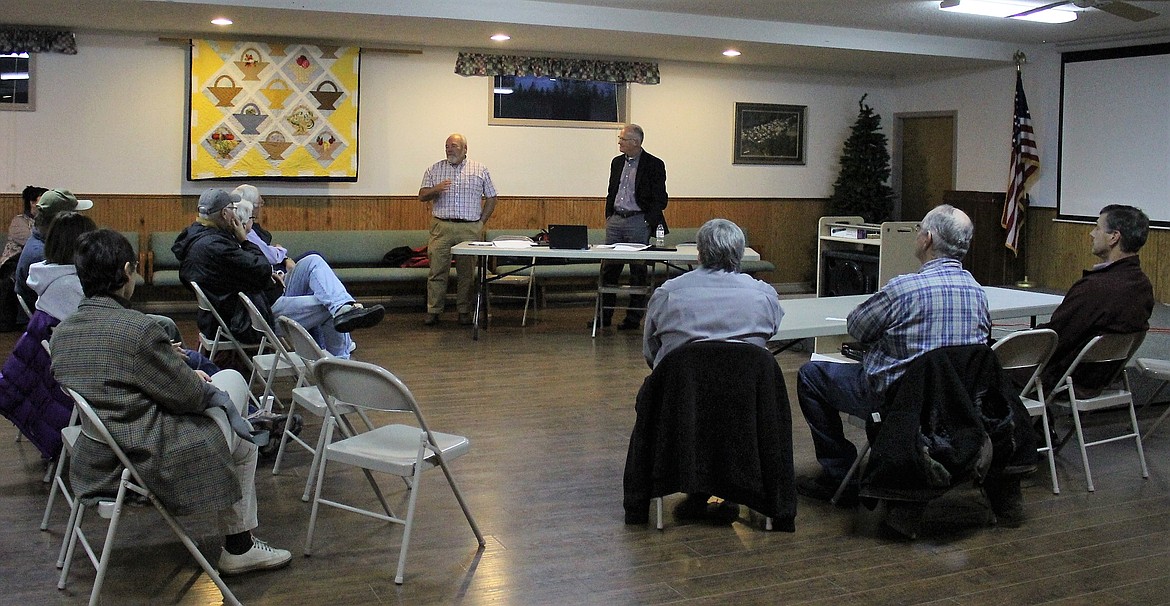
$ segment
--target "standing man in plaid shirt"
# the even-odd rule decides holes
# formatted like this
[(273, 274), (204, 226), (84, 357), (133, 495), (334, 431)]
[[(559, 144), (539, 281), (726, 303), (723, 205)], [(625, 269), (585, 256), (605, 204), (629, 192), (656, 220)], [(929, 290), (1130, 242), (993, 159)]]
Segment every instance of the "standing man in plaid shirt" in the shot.
[[(447, 138), (445, 144), (445, 159), (433, 164), (425, 173), (418, 196), (420, 200), (431, 205), (432, 220), (428, 250), (430, 272), (427, 289), (427, 314), (424, 324), (432, 326), (437, 324), (444, 309), (451, 262), (451, 248), (460, 242), (479, 239), (497, 201), (497, 194), (487, 168), (481, 164), (467, 159), (467, 142), (463, 135), (456, 133)], [(457, 284), (457, 306), (460, 324), (470, 325), (472, 321), (474, 270), (474, 258), (464, 256), (456, 260)]]
[[(856, 458), (856, 448), (844, 435), (839, 412), (866, 419), (881, 406), (887, 389), (903, 374), (914, 359), (937, 348), (988, 343), (991, 323), (985, 291), (961, 265), (973, 235), (973, 224), (965, 213), (949, 205), (940, 205), (924, 216), (916, 241), (916, 257), (924, 263), (917, 273), (897, 276), (847, 316), (847, 330), (852, 337), (870, 346), (860, 365), (818, 361), (806, 363), (798, 372), (797, 393), (800, 406), (811, 431), (817, 458), (822, 467), (821, 475), (797, 479), (797, 492), (812, 498), (829, 501)], [(849, 501), (856, 501), (856, 484), (846, 494)]]

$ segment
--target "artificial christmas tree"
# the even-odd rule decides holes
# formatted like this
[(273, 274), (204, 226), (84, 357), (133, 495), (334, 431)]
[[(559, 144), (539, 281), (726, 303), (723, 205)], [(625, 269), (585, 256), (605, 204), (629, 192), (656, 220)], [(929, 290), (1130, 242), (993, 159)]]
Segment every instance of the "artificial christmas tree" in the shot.
[(887, 183), (891, 172), (887, 138), (881, 131), (881, 117), (863, 102), (867, 95), (863, 95), (859, 102), (859, 115), (845, 144), (840, 160), (840, 173), (834, 185), (830, 203), (831, 213), (835, 215), (861, 215), (867, 222), (879, 223), (890, 219), (893, 205), (893, 190)]

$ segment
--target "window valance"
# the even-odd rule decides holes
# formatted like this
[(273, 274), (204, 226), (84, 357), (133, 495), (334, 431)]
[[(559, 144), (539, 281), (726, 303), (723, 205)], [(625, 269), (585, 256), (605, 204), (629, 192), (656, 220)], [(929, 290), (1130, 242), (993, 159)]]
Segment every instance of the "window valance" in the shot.
[(619, 61), (525, 56), (462, 52), (457, 57), (454, 73), (465, 76), (530, 76), (613, 82), (629, 82), (641, 84), (656, 84), (660, 82), (659, 67), (656, 62)]
[(48, 52), (56, 52), (73, 55), (77, 53), (75, 38), (73, 33), (69, 31), (26, 27), (5, 27), (0, 29), (0, 54)]

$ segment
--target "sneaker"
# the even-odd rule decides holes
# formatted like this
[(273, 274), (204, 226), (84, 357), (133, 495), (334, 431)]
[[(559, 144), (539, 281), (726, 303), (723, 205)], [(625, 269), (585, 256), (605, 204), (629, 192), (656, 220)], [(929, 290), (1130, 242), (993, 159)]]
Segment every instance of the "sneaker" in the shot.
[(436, 313), (428, 313), (424, 321), (424, 326), (433, 326), (437, 325), (440, 321), (440, 315)]
[(676, 505), (673, 510), (674, 518), (680, 522), (700, 522), (723, 525), (732, 523), (739, 518), (739, 506), (729, 501), (708, 502), (709, 498), (703, 495), (688, 495), (686, 499)]
[(364, 307), (354, 303), (343, 306), (334, 317), (334, 327), (338, 332), (347, 333), (357, 329), (371, 327), (379, 323), (383, 319), (385, 312), (383, 305), (376, 305), (369, 307)]
[(234, 575), (253, 571), (279, 568), (288, 564), (291, 560), (292, 556), (289, 551), (271, 547), (253, 536), (253, 546), (248, 552), (238, 555), (231, 554), (225, 550), (221, 551), (217, 566), (220, 575)]

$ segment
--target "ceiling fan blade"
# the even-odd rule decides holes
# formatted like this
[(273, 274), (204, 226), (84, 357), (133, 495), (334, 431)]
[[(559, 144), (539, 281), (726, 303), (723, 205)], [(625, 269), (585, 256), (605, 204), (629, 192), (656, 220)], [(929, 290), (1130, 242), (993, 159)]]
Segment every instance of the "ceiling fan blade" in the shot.
[(1120, 1), (1103, 1), (1095, 3), (1094, 7), (1110, 14), (1136, 22), (1145, 20), (1159, 15), (1159, 13), (1145, 9), (1135, 5)]
[(1060, 1), (1054, 2), (1014, 14), (1007, 17), (1008, 18), (1019, 18), (1047, 10), (1070, 3), (1071, 0), (1062, 0)]

